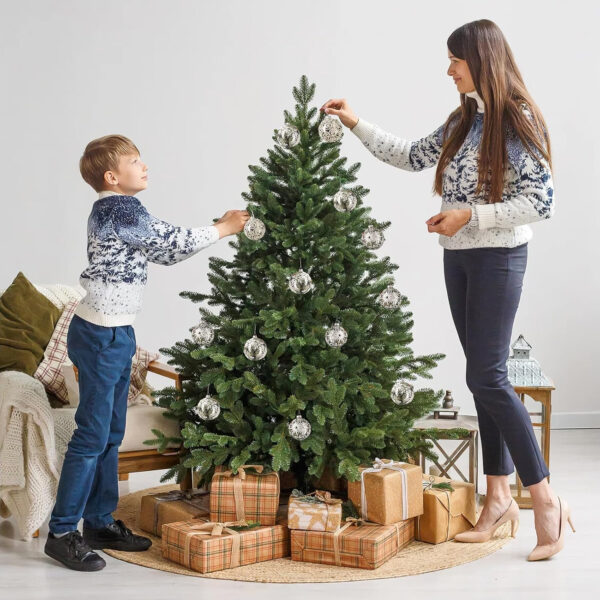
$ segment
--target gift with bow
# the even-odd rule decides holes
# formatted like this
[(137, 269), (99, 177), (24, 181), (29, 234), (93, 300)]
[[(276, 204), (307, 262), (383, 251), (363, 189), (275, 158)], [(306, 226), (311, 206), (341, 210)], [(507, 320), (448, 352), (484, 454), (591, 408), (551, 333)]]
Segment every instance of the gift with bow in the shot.
[(273, 471), (264, 473), (262, 465), (241, 465), (235, 475), (232, 470), (226, 470), (218, 466), (213, 476), (210, 487), (210, 521), (220, 521), (245, 520), (258, 522), (262, 525), (274, 525), (277, 521), (279, 503), (280, 487), (279, 474)]
[(291, 530), (291, 560), (357, 568), (376, 569), (394, 556), (414, 539), (414, 518), (387, 525), (382, 525), (359, 518), (347, 517), (343, 525), (334, 532), (327, 532), (296, 530)]
[(423, 514), (422, 468), (418, 465), (376, 458), (370, 467), (360, 467), (360, 479), (355, 482), (348, 482), (348, 497), (357, 507), (362, 518), (381, 524), (390, 524)]
[(317, 490), (308, 494), (304, 494), (295, 488), (289, 498), (288, 507), (288, 527), (292, 529), (322, 531), (335, 531), (340, 527), (342, 516), (342, 500), (337, 498), (332, 498), (330, 491), (325, 491)]
[(172, 491), (145, 495), (141, 497), (140, 516), (140, 528), (154, 535), (160, 536), (162, 525), (166, 523), (205, 516), (209, 515), (209, 495), (207, 491), (194, 489)]
[(206, 573), (289, 556), (289, 530), (285, 525), (264, 526), (244, 520), (238, 520), (221, 522), (202, 519), (195, 519), (165, 524), (162, 528), (162, 541), (161, 552), (163, 557), (196, 571)]
[(419, 540), (434, 544), (442, 543), (453, 539), (457, 533), (471, 529), (476, 523), (476, 508), (475, 487), (472, 483), (452, 480), (444, 477), (424, 476), (422, 483), (424, 513), (417, 518), (415, 538)]

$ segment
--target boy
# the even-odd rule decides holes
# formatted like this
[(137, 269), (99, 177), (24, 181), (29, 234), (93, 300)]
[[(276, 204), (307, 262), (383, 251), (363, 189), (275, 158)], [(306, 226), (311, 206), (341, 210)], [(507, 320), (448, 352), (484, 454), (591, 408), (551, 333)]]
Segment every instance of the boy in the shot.
[[(115, 521), (111, 513), (116, 509), (119, 496), (117, 468), (119, 447), (124, 435), (131, 364), (136, 348), (136, 338), (132, 324), (141, 307), (143, 291), (147, 278), (147, 261), (169, 266), (185, 260), (225, 236), (240, 232), (250, 215), (244, 210), (230, 210), (213, 225), (188, 229), (172, 225), (151, 215), (134, 195), (147, 188), (147, 169), (134, 142), (123, 136), (109, 135), (90, 141), (79, 162), (82, 178), (100, 194), (92, 208), (87, 225), (89, 266), (81, 273), (80, 282), (87, 292), (77, 307), (69, 328), (67, 338), (68, 356), (78, 369), (80, 400), (75, 416), (77, 426), (69, 443), (62, 468), (56, 499), (49, 523), (49, 532), (44, 552), (69, 568), (81, 571), (94, 571), (104, 568), (107, 562), (92, 549), (111, 548), (128, 551), (144, 551), (152, 544), (149, 538), (133, 534), (120, 519)], [(77, 528), (82, 516), (84, 520), (83, 537)]]

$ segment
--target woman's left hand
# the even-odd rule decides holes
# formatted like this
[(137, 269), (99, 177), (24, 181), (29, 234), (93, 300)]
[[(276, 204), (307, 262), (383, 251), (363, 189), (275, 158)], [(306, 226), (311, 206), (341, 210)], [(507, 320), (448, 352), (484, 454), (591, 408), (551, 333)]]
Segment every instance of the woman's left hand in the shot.
[(429, 219), (426, 222), (429, 232), (436, 232), (448, 236), (452, 236), (470, 220), (471, 216), (471, 208), (465, 209), (453, 209), (441, 212), (433, 216)]

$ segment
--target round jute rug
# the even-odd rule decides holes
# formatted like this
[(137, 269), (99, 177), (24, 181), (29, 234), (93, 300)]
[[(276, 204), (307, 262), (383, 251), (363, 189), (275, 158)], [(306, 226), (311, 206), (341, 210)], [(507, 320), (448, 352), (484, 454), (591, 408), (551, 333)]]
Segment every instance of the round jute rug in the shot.
[(146, 494), (164, 492), (179, 488), (178, 484), (168, 484), (143, 490), (121, 497), (117, 509), (113, 514), (115, 519), (121, 519), (136, 533), (150, 538), (154, 544), (145, 552), (126, 552), (107, 549), (102, 551), (118, 559), (146, 567), (185, 575), (208, 578), (255, 582), (284, 583), (334, 582), (375, 579), (398, 577), (445, 569), (476, 560), (497, 551), (510, 540), (510, 522), (505, 523), (497, 531), (495, 536), (489, 542), (479, 543), (463, 543), (452, 541), (435, 545), (417, 541), (413, 541), (393, 558), (378, 568), (373, 570), (333, 566), (293, 561), (288, 557), (206, 574), (200, 573), (163, 558), (161, 554), (161, 539), (140, 529), (138, 520), (141, 497)]

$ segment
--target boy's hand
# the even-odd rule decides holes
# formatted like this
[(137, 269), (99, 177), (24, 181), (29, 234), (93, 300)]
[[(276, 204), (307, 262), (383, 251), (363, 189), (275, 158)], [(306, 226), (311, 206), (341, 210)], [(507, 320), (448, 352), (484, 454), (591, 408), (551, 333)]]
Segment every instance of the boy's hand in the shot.
[(229, 210), (217, 221), (213, 224), (218, 230), (221, 238), (229, 235), (238, 233), (243, 230), (245, 223), (249, 220), (250, 216), (249, 212), (245, 210), (239, 210), (235, 209), (233, 210)]

